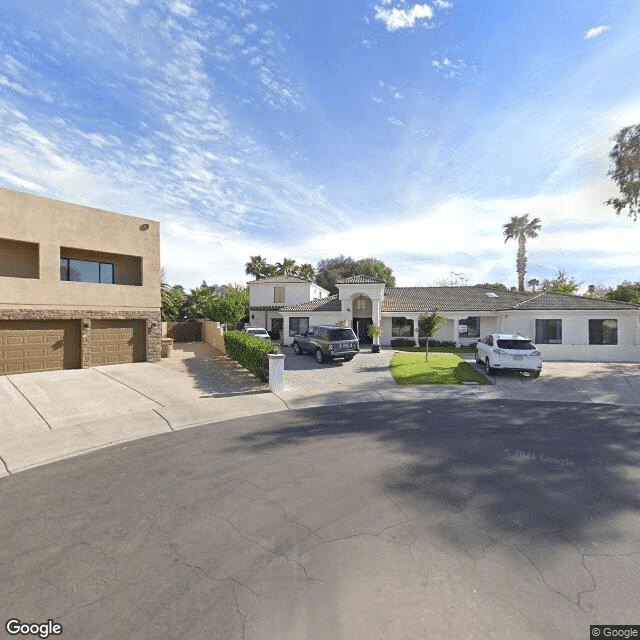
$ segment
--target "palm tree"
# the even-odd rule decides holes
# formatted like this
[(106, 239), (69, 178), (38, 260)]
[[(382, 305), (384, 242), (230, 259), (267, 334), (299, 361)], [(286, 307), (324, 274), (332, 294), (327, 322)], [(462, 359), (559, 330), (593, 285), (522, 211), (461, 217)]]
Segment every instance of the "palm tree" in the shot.
[(541, 228), (541, 220), (536, 217), (529, 221), (529, 213), (522, 216), (512, 216), (509, 222), (503, 225), (503, 233), (505, 237), (505, 243), (510, 239), (518, 239), (518, 248), (516, 264), (518, 279), (518, 290), (521, 294), (525, 292), (524, 281), (527, 260), (526, 255), (526, 238), (536, 238)]
[(250, 260), (245, 264), (245, 274), (253, 276), (257, 280), (264, 276), (268, 266), (267, 260), (258, 255), (254, 256), (250, 256)]
[(273, 277), (279, 275), (280, 275), (280, 273), (277, 266), (272, 264), (266, 264), (266, 266), (262, 274), (266, 277)]
[(283, 258), (282, 262), (276, 263), (276, 268), (277, 266), (280, 275), (291, 275), (296, 273), (297, 269), (295, 259)]
[(309, 263), (304, 263), (298, 267), (298, 275), (303, 278), (309, 281), (313, 281), (315, 277), (315, 271), (313, 266)]

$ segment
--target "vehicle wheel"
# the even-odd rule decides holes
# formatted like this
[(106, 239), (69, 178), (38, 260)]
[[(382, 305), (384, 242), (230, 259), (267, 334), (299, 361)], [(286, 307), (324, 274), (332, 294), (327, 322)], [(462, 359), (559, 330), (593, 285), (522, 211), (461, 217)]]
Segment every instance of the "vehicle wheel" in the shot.
[(321, 349), (318, 348), (315, 352), (315, 357), (316, 361), (320, 364), (324, 363), (325, 359), (324, 355)]
[(485, 370), (488, 375), (493, 375), (494, 371), (490, 364), (489, 358), (486, 358), (485, 363)]
[(541, 373), (540, 371), (532, 371), (531, 373), (530, 371), (530, 376), (535, 379), (539, 378), (539, 377)]
[(299, 355), (302, 353), (302, 352), (298, 343), (296, 342), (294, 342), (292, 346), (293, 352), (294, 354)]
[(352, 360), (354, 356), (352, 355), (350, 356), (346, 356), (344, 359), (345, 362), (351, 361)]

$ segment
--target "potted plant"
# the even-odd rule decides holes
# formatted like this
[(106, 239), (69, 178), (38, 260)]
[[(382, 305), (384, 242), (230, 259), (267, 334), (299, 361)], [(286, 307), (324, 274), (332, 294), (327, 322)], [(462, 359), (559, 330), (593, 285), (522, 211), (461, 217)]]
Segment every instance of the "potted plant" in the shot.
[(372, 346), (372, 353), (380, 353), (380, 348), (379, 339), (384, 333), (381, 326), (371, 324), (367, 329), (367, 335), (372, 338), (373, 338), (374, 342)]

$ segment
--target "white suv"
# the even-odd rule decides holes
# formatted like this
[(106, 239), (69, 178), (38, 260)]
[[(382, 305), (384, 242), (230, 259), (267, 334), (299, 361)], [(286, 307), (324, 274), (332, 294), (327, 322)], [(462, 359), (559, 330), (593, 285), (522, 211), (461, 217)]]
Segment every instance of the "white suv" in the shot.
[(540, 352), (528, 337), (521, 334), (504, 334), (492, 333), (476, 343), (475, 359), (477, 363), (485, 367), (487, 374), (492, 374), (497, 370), (507, 370), (523, 372), (527, 372), (534, 378), (539, 377), (542, 369), (542, 361)]

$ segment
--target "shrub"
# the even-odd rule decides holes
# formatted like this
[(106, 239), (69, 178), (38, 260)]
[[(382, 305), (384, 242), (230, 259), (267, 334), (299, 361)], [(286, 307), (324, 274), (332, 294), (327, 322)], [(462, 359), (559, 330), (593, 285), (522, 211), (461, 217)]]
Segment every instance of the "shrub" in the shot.
[(229, 331), (224, 334), (224, 339), (225, 349), (228, 355), (255, 375), (265, 382), (268, 381), (268, 353), (276, 353), (276, 348), (273, 343), (266, 341), (248, 333), (239, 331)]
[[(457, 344), (453, 341), (438, 341), (431, 338), (429, 342), (430, 347), (440, 347), (455, 348)], [(420, 347), (426, 347), (426, 337), (419, 338), (419, 343)]]
[(415, 342), (413, 339), (405, 338), (396, 338), (391, 340), (391, 347), (404, 347), (415, 346)]

